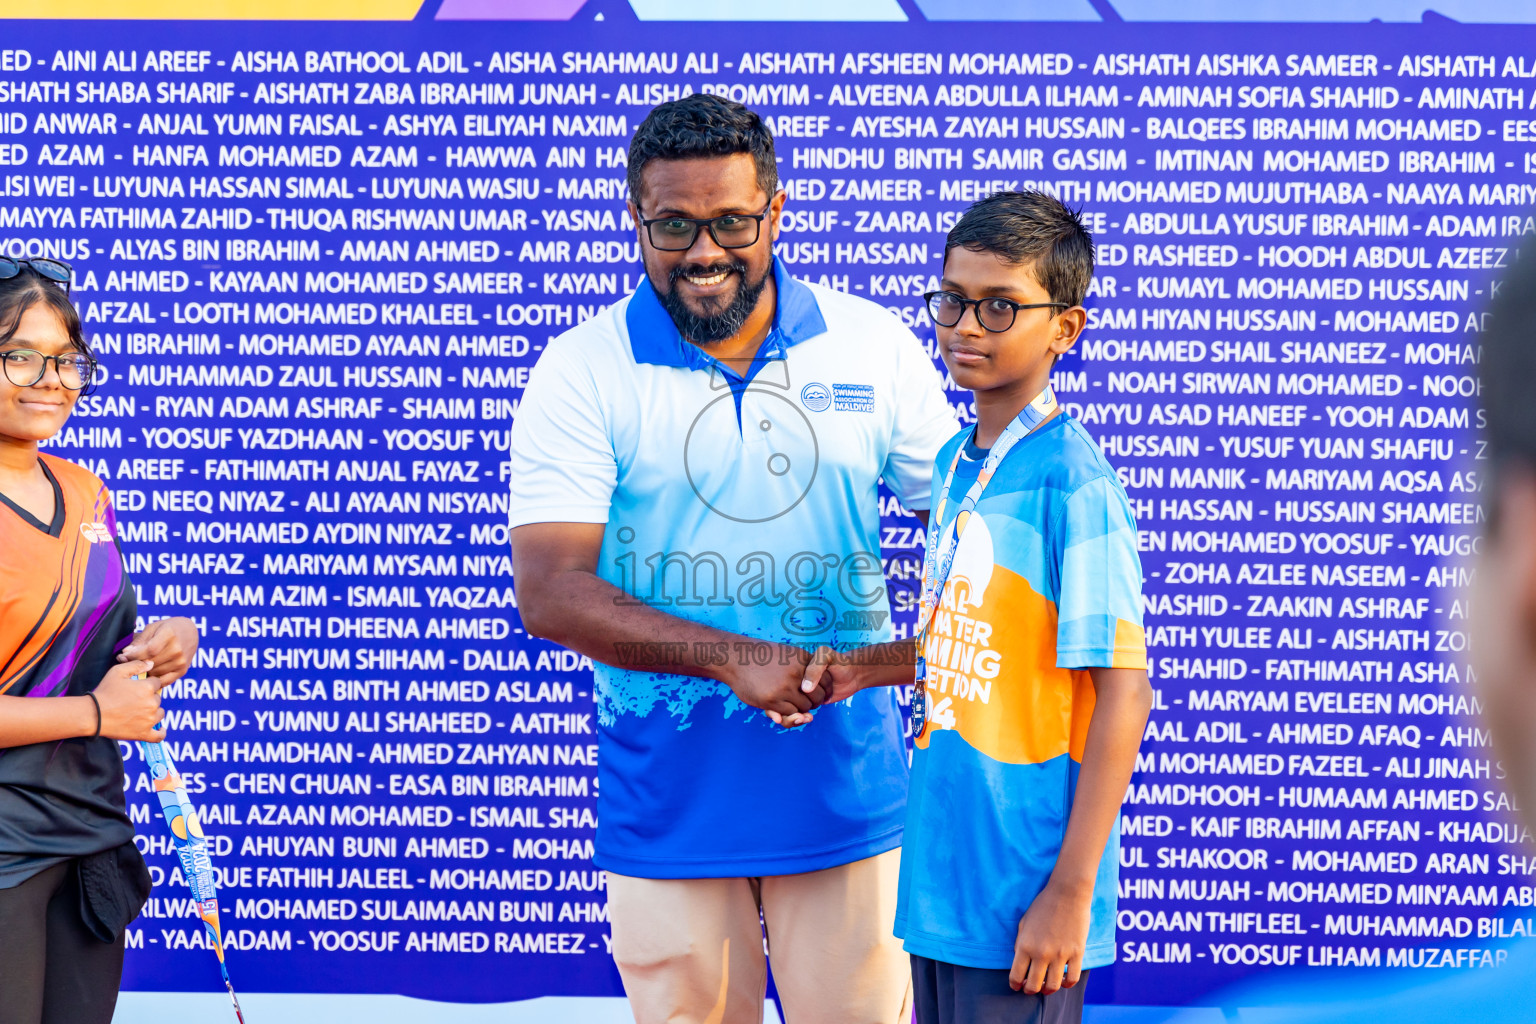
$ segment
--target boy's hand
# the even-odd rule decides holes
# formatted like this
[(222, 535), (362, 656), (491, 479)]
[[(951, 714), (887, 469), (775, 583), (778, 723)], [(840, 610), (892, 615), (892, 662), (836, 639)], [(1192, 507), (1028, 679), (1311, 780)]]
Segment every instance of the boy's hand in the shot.
[(869, 674), (865, 666), (857, 663), (840, 653), (829, 667), (827, 678), (829, 685), (829, 692), (825, 702), (830, 703), (845, 700), (869, 685)]
[[(858, 651), (844, 653), (823, 645), (815, 651), (805, 669), (800, 690), (818, 704), (829, 704), (846, 699), (868, 685), (868, 674), (863, 665), (855, 661)], [(809, 723), (814, 717), (808, 712), (785, 716), (780, 716), (769, 710), (768, 715), (778, 724), (791, 728)]]
[[(802, 694), (810, 698), (814, 707), (841, 701), (868, 687), (908, 684), (913, 682), (915, 647), (910, 639), (873, 644), (847, 651), (838, 651), (826, 646), (819, 647), (810, 657), (800, 685)], [(813, 719), (808, 709), (796, 714), (771, 711), (767, 714), (777, 723), (790, 728), (805, 724)]]
[(1063, 987), (1072, 987), (1078, 982), (1089, 929), (1092, 893), (1091, 888), (1080, 896), (1066, 893), (1048, 883), (1031, 904), (1020, 921), (1015, 946), (1015, 955), (1009, 976), (1009, 984), (1014, 990), (1032, 994), (1050, 995)]
[[(814, 680), (809, 672), (803, 687), (809, 692), (817, 688), (822, 695), (823, 703), (832, 703), (846, 699), (867, 686), (865, 668), (856, 660), (860, 652), (869, 649), (864, 648), (844, 653), (824, 646), (815, 652), (815, 662), (823, 662), (825, 666), (819, 680)], [(820, 683), (815, 688), (812, 683)]]
[[(916, 648), (910, 639), (873, 644), (845, 651), (825, 650), (828, 665), (820, 687), (826, 704), (847, 699), (865, 688), (911, 684), (914, 680)], [(824, 651), (817, 651), (818, 658)]]

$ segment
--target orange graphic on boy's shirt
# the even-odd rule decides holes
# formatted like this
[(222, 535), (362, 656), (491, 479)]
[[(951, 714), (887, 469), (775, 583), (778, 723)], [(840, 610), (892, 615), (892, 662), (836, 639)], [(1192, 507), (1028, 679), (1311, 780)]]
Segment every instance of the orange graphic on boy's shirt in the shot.
[(1087, 671), (1056, 668), (1058, 614), (1055, 605), (1018, 574), (994, 563), (993, 543), (983, 517), (972, 516), (966, 524), (945, 591), (926, 635), (927, 695), (931, 726), (915, 743), (925, 749), (936, 729), (953, 729), (975, 749), (1001, 763), (1040, 764), (1067, 753), (1080, 762), (1095, 694)]

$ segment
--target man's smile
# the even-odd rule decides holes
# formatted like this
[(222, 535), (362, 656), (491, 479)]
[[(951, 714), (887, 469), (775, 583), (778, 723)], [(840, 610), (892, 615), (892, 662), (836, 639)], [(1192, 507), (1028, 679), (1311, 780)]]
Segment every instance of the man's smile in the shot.
[(734, 268), (717, 268), (680, 274), (675, 279), (675, 285), (687, 296), (698, 299), (709, 298), (727, 295), (732, 287), (730, 280), (738, 274)]

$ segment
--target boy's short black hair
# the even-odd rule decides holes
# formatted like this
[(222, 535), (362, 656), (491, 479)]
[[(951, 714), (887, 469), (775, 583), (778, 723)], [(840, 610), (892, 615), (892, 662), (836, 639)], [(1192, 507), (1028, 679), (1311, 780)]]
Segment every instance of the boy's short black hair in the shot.
[(759, 114), (740, 104), (715, 95), (699, 93), (662, 104), (654, 108), (637, 129), (628, 151), (627, 184), (630, 195), (638, 207), (642, 197), (642, 172), (649, 161), (715, 157), (746, 153), (753, 157), (758, 183), (768, 197), (772, 197), (778, 189), (777, 164), (772, 137)]
[(1093, 239), (1076, 214), (1054, 197), (1036, 190), (1000, 191), (972, 205), (946, 236), (945, 256), (957, 246), (977, 253), (989, 253), (1012, 265), (1033, 264), (1035, 276), (1054, 302), (1081, 305), (1094, 273), (1095, 251)]

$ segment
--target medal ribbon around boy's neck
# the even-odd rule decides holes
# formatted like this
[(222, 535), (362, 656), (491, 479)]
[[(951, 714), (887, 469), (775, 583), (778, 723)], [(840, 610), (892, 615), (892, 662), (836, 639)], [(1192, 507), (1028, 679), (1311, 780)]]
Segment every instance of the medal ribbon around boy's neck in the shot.
[(965, 447), (975, 439), (976, 427), (957, 448), (946, 473), (930, 523), (943, 531), (937, 543), (930, 537), (925, 555), (918, 629), (915, 634), (916, 654), (916, 681), (912, 701), (914, 737), (921, 735), (927, 724), (925, 638), (949, 578), (960, 539), (972, 513), (1001, 462), (1016, 444), (1052, 416), (1060, 408), (1049, 384), (1004, 428), (988, 452), (977, 478), (961, 501), (954, 519), (948, 528), (942, 526), (955, 471)]

